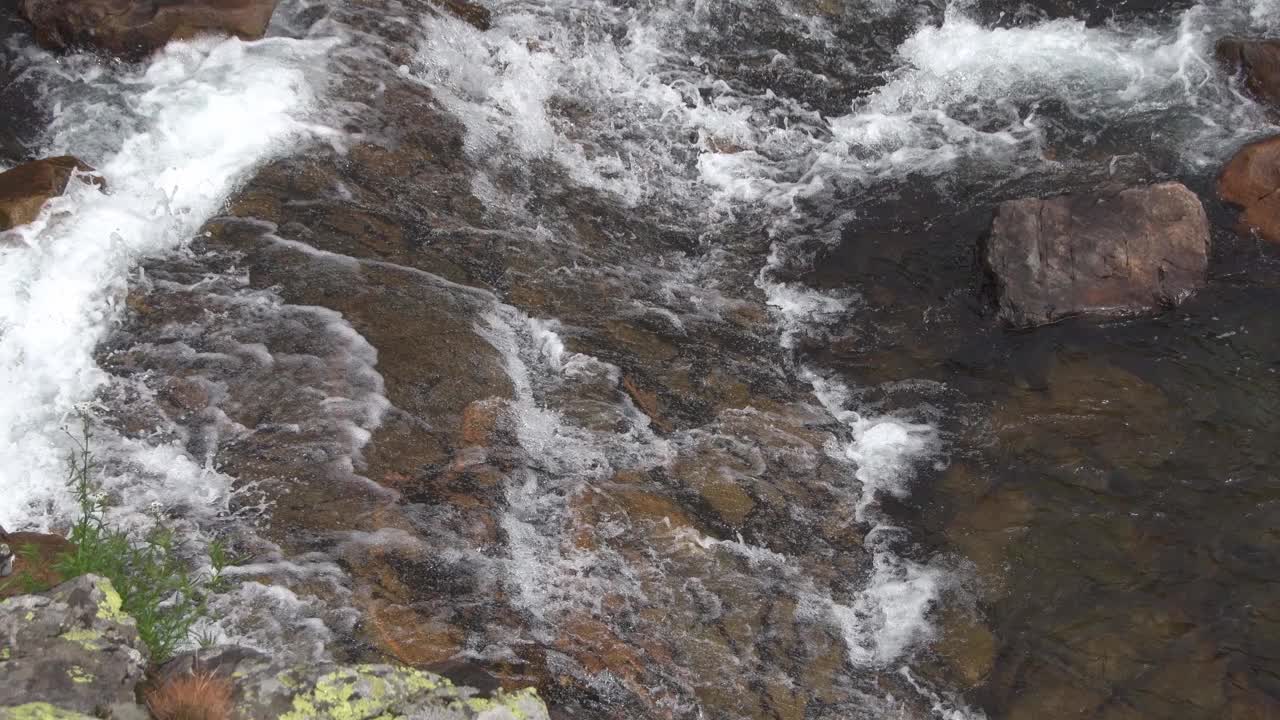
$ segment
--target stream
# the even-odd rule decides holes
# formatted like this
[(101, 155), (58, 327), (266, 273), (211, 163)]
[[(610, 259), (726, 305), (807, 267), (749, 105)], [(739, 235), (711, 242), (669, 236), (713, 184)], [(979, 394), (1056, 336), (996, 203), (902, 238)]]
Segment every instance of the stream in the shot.
[[(536, 685), (556, 718), (788, 719), (1270, 718), (1280, 711), (1280, 534), (1280, 323), (1280, 247), (1237, 234), (1212, 185), (1224, 162), (1245, 142), (1278, 132), (1276, 122), (1212, 57), (1217, 38), (1280, 31), (1273, 2), (762, 0), (489, 0), (493, 24), (485, 31), (425, 0), (282, 0), (265, 39), (176, 41), (142, 63), (46, 52), (0, 2), (0, 171), (31, 158), (73, 153), (100, 171), (107, 190), (77, 181), (33, 223), (0, 234), (0, 524), (9, 529), (64, 530), (76, 509), (65, 483), (68, 432), (86, 412), (112, 520), (127, 528), (175, 527), (197, 566), (218, 538), (241, 558), (199, 635), (301, 659), (399, 660), (481, 687)], [(1024, 332), (999, 324), (975, 249), (1002, 200), (1174, 179), (1198, 192), (1213, 224), (1208, 286), (1177, 308), (1120, 319), (1080, 317)]]

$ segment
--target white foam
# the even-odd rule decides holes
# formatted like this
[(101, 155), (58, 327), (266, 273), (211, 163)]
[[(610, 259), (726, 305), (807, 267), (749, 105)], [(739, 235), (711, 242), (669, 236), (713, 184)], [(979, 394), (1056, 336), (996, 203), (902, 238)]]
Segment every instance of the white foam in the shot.
[[(573, 2), (539, 7), (520, 2), (496, 2), (494, 27), (483, 33), (450, 16), (428, 17), (410, 75), (429, 85), (437, 98), (467, 126), (467, 154), (487, 172), (472, 180), (477, 196), (508, 205), (511, 192), (495, 193), (493, 178), (509, 172), (513, 161), (527, 174), (549, 160), (559, 165), (576, 184), (608, 192), (622, 205), (632, 206), (648, 199), (705, 194), (686, 155), (692, 131), (696, 143), (745, 141), (756, 133), (752, 108), (721, 90), (722, 99), (705, 99), (698, 90), (696, 61), (672, 55), (669, 38), (688, 30), (690, 7), (661, 8), (650, 15), (592, 3)], [(612, 29), (626, 28), (620, 39)]]
[(850, 292), (826, 292), (798, 284), (786, 283), (772, 283), (764, 280), (763, 285), (767, 294), (767, 304), (775, 310), (782, 328), (781, 343), (785, 348), (793, 348), (801, 335), (815, 335), (822, 332), (821, 328), (834, 324), (845, 318), (858, 298)]
[[(578, 185), (606, 191), (626, 206), (655, 198), (698, 208), (700, 218), (744, 206), (769, 208), (774, 247), (757, 283), (778, 320), (783, 347), (833, 337), (860, 300), (854, 293), (824, 292), (778, 279), (792, 252), (787, 242), (811, 240), (791, 222), (814, 207), (799, 201), (914, 174), (937, 177), (963, 166), (1001, 178), (1057, 167), (1045, 116), (1053, 110), (1148, 133), (1142, 148), (1172, 154), (1193, 170), (1217, 163), (1240, 140), (1271, 127), (1261, 108), (1237, 92), (1212, 60), (1212, 39), (1240, 26), (1240, 8), (1196, 6), (1169, 26), (1087, 27), (1081, 21), (1059, 20), (1011, 28), (982, 27), (954, 6), (940, 25), (921, 25), (898, 50), (884, 83), (833, 118), (769, 91), (754, 95), (711, 75), (706, 62), (682, 45), (690, 33), (717, 31), (705, 23), (706, 3), (669, 3), (669, 13), (617, 15), (613, 8), (565, 0), (543, 14), (526, 2), (498, 2), (494, 29), (482, 34), (452, 18), (430, 19), (410, 73), (424, 83), (467, 126), (467, 153), (486, 170), (472, 180), (475, 193), (493, 207), (508, 201), (541, 163), (555, 163)], [(857, 493), (853, 519), (872, 525), (866, 541), (873, 563), (868, 583), (848, 601), (814, 600), (818, 615), (842, 629), (854, 664), (887, 667), (933, 636), (928, 615), (949, 583), (947, 570), (903, 558), (897, 551), (901, 533), (879, 514), (879, 500), (909, 495), (919, 465), (938, 458), (941, 445), (937, 428), (917, 419), (888, 415), (860, 406), (850, 389), (815, 372), (802, 372), (818, 399), (845, 428), (831, 455), (847, 468), (848, 490)], [(574, 481), (605, 478), (612, 458), (595, 437), (574, 434), (562, 417), (529, 401), (520, 408), (521, 444), (548, 467), (507, 489), (512, 512), (503, 522), (512, 543), (512, 572), (527, 607), (543, 610), (565, 600), (560, 581), (581, 572), (583, 560), (546, 532)], [(786, 566), (786, 559), (758, 546), (701, 538), (686, 544), (705, 550), (716, 547), (741, 555), (754, 567)], [(508, 330), (493, 332), (495, 346), (505, 352), (519, 397), (532, 397), (533, 381)], [(559, 336), (535, 326), (540, 362), (558, 371), (567, 365)], [(1260, 24), (1271, 14), (1273, 0), (1255, 0), (1244, 12)], [(870, 0), (871, 10), (884, 15), (908, 9), (892, 0)], [(554, 234), (539, 225), (529, 242), (557, 242)], [(809, 18), (813, 38), (830, 39), (828, 29)], [(672, 301), (688, 289), (667, 287)]]
[(1162, 144), (1193, 169), (1212, 165), (1241, 140), (1272, 127), (1263, 110), (1233, 89), (1212, 58), (1212, 42), (1228, 28), (1240, 26), (1235, 13), (1198, 6), (1186, 11), (1172, 30), (1087, 27), (1083, 22), (1066, 19), (1010, 28), (984, 28), (953, 6), (940, 26), (924, 25), (898, 48), (899, 67), (881, 87), (853, 105), (850, 112), (817, 126), (781, 129), (765, 141), (771, 151), (767, 156), (751, 152), (702, 158), (702, 178), (729, 199), (767, 202), (777, 207), (790, 207), (796, 197), (818, 195), (835, 180), (865, 182), (912, 173), (941, 174), (968, 160), (1018, 173), (1033, 165), (1053, 163), (1046, 158), (1046, 139), (1036, 104), (1057, 101), (1073, 113), (1118, 124), (1160, 123), (1159, 132), (1151, 132), (1151, 144)]
[(564, 368), (565, 345), (559, 335), (554, 329), (558, 326), (558, 322), (530, 318), (529, 323), (535, 342), (539, 349), (541, 355), (551, 369), (560, 373)]
[[(513, 589), (514, 603), (539, 621), (550, 622), (569, 609), (598, 606), (602, 598), (613, 592), (636, 598), (644, 596), (627, 565), (606, 548), (580, 549), (565, 538), (570, 498), (610, 479), (617, 469), (649, 469), (667, 464), (674, 455), (669, 442), (653, 435), (644, 416), (636, 411), (630, 416), (631, 426), (623, 432), (598, 432), (569, 423), (554, 407), (544, 407), (537, 399), (545, 383), (591, 381), (597, 373), (587, 373), (582, 378), (569, 370), (574, 366), (602, 369), (616, 382), (617, 369), (597, 359), (575, 353), (566, 363), (564, 374), (543, 378), (529, 366), (531, 358), (546, 361), (548, 322), (536, 322), (510, 306), (496, 304), (476, 329), (502, 356), (516, 393), (510, 409), (515, 418), (518, 442), (531, 459), (531, 465), (512, 472), (505, 489), (507, 510), (500, 521), (507, 538), (509, 558), (503, 565), (507, 584)], [(548, 629), (539, 625), (534, 632)]]
[(941, 570), (906, 560), (887, 552), (873, 553), (873, 570), (865, 588), (858, 593), (852, 605), (830, 604), (828, 612), (843, 632), (851, 662), (866, 667), (883, 667), (896, 661), (910, 650), (932, 639), (935, 632), (927, 619), (946, 582), (946, 574)]
[(222, 204), (231, 188), (255, 165), (322, 131), (305, 120), (316, 98), (304, 66), (319, 66), (331, 42), (270, 40), (255, 42), (203, 40), (171, 44), (140, 71), (85, 67), (67, 98), (58, 96), (60, 70), (50, 69), (50, 103), (60, 105), (46, 150), (51, 154), (75, 153), (97, 166), (109, 185), (106, 194), (79, 183), (49, 208), (39, 222), (6, 233), (8, 245), (0, 244), (0, 485), (6, 489), (0, 507), (0, 522), (9, 527), (47, 527), (58, 522), (66, 510), (63, 475), (66, 443), (60, 428), (106, 379), (93, 360), (93, 350), (117, 313), (129, 270), (140, 257), (182, 244)]

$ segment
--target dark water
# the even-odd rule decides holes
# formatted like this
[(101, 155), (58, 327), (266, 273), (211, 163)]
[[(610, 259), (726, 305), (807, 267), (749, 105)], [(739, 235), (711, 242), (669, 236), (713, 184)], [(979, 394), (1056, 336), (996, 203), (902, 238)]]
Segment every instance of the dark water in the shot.
[[(281, 652), (395, 658), (483, 683), (537, 684), (560, 717), (786, 718), (987, 717), (1267, 718), (1279, 712), (1272, 593), (1278, 367), (1275, 307), (1280, 250), (1231, 232), (1232, 214), (1212, 199), (1215, 171), (1243, 141), (1271, 132), (1270, 117), (1210, 60), (1216, 36), (1271, 29), (1266, 4), (1002, 3), (899, 5), (888, 2), (493, 3), (494, 27), (483, 33), (425, 3), (375, 0), (349, 5), (297, 1), (283, 4), (270, 40), (242, 56), (201, 45), (182, 69), (53, 60), (11, 28), (0, 91), (14, 117), (0, 143), (6, 162), (52, 150), (81, 152), (123, 188), (101, 206), (182, 218), (157, 231), (126, 225), (122, 256), (4, 255), (5, 277), (71, 278), (102, 335), (87, 365), (104, 373), (37, 374), (19, 352), (37, 346), (35, 292), (2, 297), (5, 373), (49, 397), (49, 417), (3, 409), (17, 499), (0, 514), (7, 525), (58, 525), (61, 515), (53, 470), (28, 460), (73, 403), (95, 397), (108, 484), (126, 521), (184, 523), (197, 560), (208, 537), (226, 536), (249, 560), (207, 631)], [(1115, 321), (1082, 318), (1022, 333), (998, 325), (974, 251), (997, 202), (1010, 198), (1169, 178), (1199, 191), (1215, 225), (1209, 287), (1177, 309)], [(69, 221), (20, 240), (33, 248), (94, 244)], [(148, 125), (145, 96), (182, 107), (188, 122)], [(209, 97), (257, 112), (241, 129)], [(260, 128), (271, 144), (237, 143)]]

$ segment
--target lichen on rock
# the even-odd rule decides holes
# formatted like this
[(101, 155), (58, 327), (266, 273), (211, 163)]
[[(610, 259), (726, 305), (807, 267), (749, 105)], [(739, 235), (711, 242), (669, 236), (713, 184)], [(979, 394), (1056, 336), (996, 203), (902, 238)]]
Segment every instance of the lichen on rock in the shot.
[(161, 676), (169, 677), (199, 668), (226, 677), (234, 683), (233, 705), (242, 716), (283, 720), (390, 720), (394, 718), (431, 718), (435, 720), (544, 720), (548, 717), (545, 705), (532, 688), (510, 693), (500, 691), (488, 697), (469, 687), (458, 686), (442, 676), (412, 668), (383, 664), (339, 665), (325, 662), (295, 665), (244, 648), (214, 648), (186, 654), (166, 665)]
[(0, 720), (91, 720), (91, 716), (57, 707), (48, 703), (40, 702), (34, 702), (16, 706), (0, 707)]
[[(0, 720), (81, 720), (109, 707), (117, 719), (146, 716), (135, 694), (147, 668), (146, 647), (139, 638), (135, 621), (123, 611), (121, 598), (109, 581), (92, 575), (75, 578), (45, 593), (17, 596), (0, 601), (0, 636), (6, 643), (0, 650)], [(287, 720), (391, 720), (395, 718), (430, 718), (434, 720), (547, 720), (547, 710), (534, 689), (484, 695), (472, 688), (455, 685), (444, 677), (413, 668), (383, 664), (343, 665), (323, 661), (299, 664), (240, 647), (228, 646), (195, 651), (181, 656), (160, 669), (160, 682), (195, 671), (216, 673), (229, 681), (233, 689), (232, 701), (239, 717)]]
[[(120, 598), (108, 580), (94, 576), (83, 576), (64, 583), (44, 593), (15, 596), (0, 603), (0, 635), (6, 642), (3, 666), (4, 683), (0, 683), (0, 707), (5, 707), (6, 718), (31, 718), (62, 717), (67, 713), (93, 714), (98, 707), (135, 703), (134, 687), (142, 680), (147, 664), (147, 650), (139, 638), (134, 620), (120, 610)], [(64, 715), (49, 715), (56, 711)]]

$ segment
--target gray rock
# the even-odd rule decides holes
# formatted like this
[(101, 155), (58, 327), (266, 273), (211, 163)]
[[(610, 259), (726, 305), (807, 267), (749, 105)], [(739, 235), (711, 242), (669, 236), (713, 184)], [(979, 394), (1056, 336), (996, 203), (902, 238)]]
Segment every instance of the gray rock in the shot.
[(0, 718), (45, 717), (35, 711), (49, 708), (86, 714), (117, 704), (135, 704), (135, 688), (142, 679), (147, 663), (146, 648), (139, 638), (134, 620), (121, 611), (120, 598), (107, 580), (94, 576), (83, 576), (59, 585), (43, 594), (12, 597), (0, 602)]
[(195, 671), (214, 673), (231, 680), (234, 688), (233, 701), (238, 714), (247, 720), (257, 719), (304, 720), (366, 720), (382, 717), (398, 717), (428, 720), (547, 720), (547, 709), (534, 689), (485, 696), (474, 689), (457, 686), (441, 676), (410, 668), (383, 664), (341, 665), (325, 662), (294, 665), (249, 649), (222, 646), (186, 654), (166, 664), (161, 673), (163, 679)]
[(47, 703), (34, 702), (18, 706), (6, 707), (0, 707), (0, 720), (97, 720), (92, 716), (62, 709)]
[(1164, 183), (1120, 190), (1005, 202), (998, 209), (983, 253), (985, 263), (996, 284), (1000, 317), (1015, 326), (1036, 326), (1080, 313), (1125, 314), (1179, 303), (1205, 283), (1209, 248), (1208, 218), (1197, 196), (1180, 183)]

